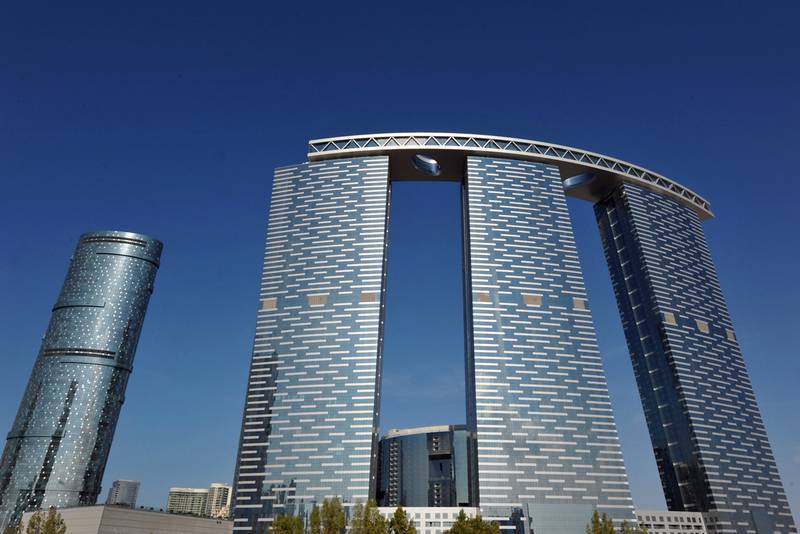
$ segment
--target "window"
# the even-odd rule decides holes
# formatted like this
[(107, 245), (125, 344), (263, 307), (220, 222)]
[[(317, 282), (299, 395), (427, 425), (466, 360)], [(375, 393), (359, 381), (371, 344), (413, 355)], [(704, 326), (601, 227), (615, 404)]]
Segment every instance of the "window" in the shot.
[(276, 296), (271, 298), (266, 298), (261, 301), (261, 311), (271, 311), (277, 309), (277, 300)]
[(726, 328), (726, 336), (729, 341), (736, 341), (736, 337), (734, 332), (732, 329), (728, 328)]
[(542, 295), (527, 294), (523, 294), (523, 301), (525, 305), (532, 306), (541, 306), (542, 302)]
[(360, 302), (363, 303), (372, 303), (377, 301), (377, 293), (373, 292), (363, 292), (361, 293)]
[(317, 295), (309, 295), (308, 298), (309, 305), (313, 306), (318, 305), (322, 305), (326, 304), (327, 299), (328, 295), (326, 294), (319, 294)]
[(709, 329), (709, 323), (703, 320), (695, 319), (698, 330), (703, 333), (708, 334), (710, 330)]
[(586, 299), (582, 298), (573, 297), (573, 308), (577, 310), (585, 310), (587, 309), (586, 304)]
[(676, 326), (677, 324), (675, 316), (672, 312), (663, 312), (663, 319), (665, 324)]
[(489, 293), (485, 292), (479, 292), (478, 295), (478, 301), (480, 302), (487, 303), (491, 302), (491, 299)]

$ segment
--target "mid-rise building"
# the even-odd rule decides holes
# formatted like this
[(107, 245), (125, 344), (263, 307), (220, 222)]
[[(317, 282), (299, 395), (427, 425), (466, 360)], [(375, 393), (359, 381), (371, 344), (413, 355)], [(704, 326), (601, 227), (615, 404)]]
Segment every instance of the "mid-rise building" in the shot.
[(135, 508), (140, 485), (140, 481), (124, 480), (115, 480), (112, 484), (106, 503), (108, 505), (113, 505), (126, 506), (130, 508)]
[(177, 514), (186, 514), (200, 516), (204, 516), (206, 511), (209, 493), (209, 488), (186, 488), (174, 487), (169, 490), (167, 506), (167, 512)]
[(234, 530), (263, 534), (278, 514), (306, 516), (328, 496), (339, 496), (347, 507), (378, 495), (378, 441), (391, 182), (406, 180), (451, 180), (461, 184), (464, 259), (467, 427), (475, 440), (471, 497), (485, 518), (508, 523), (523, 517), (528, 529), (549, 534), (580, 534), (594, 511), (607, 514), (618, 524), (636, 519), (566, 199), (570, 196), (594, 203), (669, 509), (713, 514), (719, 532), (730, 534), (788, 534), (797, 532), (705, 241), (701, 221), (713, 217), (708, 201), (673, 180), (628, 162), (576, 148), (509, 137), (436, 133), (410, 133), (349, 136), (310, 141), (307, 162), (275, 170), (254, 340), (234, 483)]
[(162, 249), (161, 242), (146, 236), (129, 232), (108, 231), (85, 234), (80, 239), (70, 264), (61, 292), (52, 309), (52, 315), (15, 420), (9, 433), (0, 463), (0, 531), (18, 523), (24, 511), (95, 504), (101, 489), (101, 483), (134, 358), (148, 303), (150, 299)]
[(470, 438), (471, 434), (464, 425), (449, 426), (433, 426), (389, 431), (380, 441), (377, 501), (382, 507), (470, 507), (470, 472), (474, 447)]
[(225, 519), (229, 517), (230, 513), (230, 506), (232, 494), (232, 486), (219, 483), (212, 483), (208, 491), (208, 496), (204, 515), (208, 517)]

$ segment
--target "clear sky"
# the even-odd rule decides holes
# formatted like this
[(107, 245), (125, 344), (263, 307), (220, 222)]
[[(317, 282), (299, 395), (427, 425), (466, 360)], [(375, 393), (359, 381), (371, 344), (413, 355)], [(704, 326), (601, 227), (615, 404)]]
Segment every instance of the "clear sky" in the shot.
[[(272, 168), (304, 161), (309, 138), (357, 133), (436, 130), (519, 136), (572, 145), (617, 156), (668, 175), (710, 199), (717, 218), (704, 226), (796, 518), (800, 512), (799, 326), (798, 175), (800, 67), (797, 2), (540, 3), (286, 2), (192, 2), (159, 9), (161, 2), (99, 3), (92, 7), (48, 8), (29, 2), (5, 3), (0, 25), (0, 434), (10, 428), (78, 235), (93, 229), (124, 229), (150, 234), (165, 241), (165, 251), (105, 477), (104, 494), (114, 478), (141, 479), (140, 504), (164, 506), (169, 486), (203, 486), (232, 478), (256, 308)], [(452, 184), (401, 183), (395, 187), (391, 241), (382, 428), (464, 422), (463, 341), (458, 187)], [(590, 204), (574, 202), (571, 207), (635, 501), (639, 507), (665, 507)]]

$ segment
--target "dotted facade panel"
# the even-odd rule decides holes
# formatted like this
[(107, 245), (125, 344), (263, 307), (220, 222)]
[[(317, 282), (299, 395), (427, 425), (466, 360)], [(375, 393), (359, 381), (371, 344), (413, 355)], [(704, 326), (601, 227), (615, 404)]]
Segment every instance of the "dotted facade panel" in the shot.
[(265, 533), (275, 515), (287, 514), (306, 516), (327, 497), (339, 496), (347, 505), (375, 494), (387, 229), (389, 201), (388, 157), (373, 157), (296, 165), (275, 170), (257, 324), (235, 477), (234, 530)]
[(503, 159), (468, 157), (464, 195), (465, 235), (466, 242), (468, 354), (467, 358), (468, 424), (477, 431), (478, 499), (483, 515), (503, 520), (521, 512), (533, 521), (533, 528), (549, 532), (582, 532), (595, 507), (618, 521), (635, 519), (627, 478), (565, 198), (557, 167), (551, 165)]
[(103, 232), (82, 235), (75, 252), (16, 418), (8, 437), (0, 466), (0, 530), (19, 521), (23, 512), (40, 508), (90, 505), (96, 502), (143, 322), (158, 267), (162, 243), (144, 236), (123, 232)]
[(631, 184), (620, 184), (595, 210), (664, 490), (670, 510), (711, 512), (706, 515), (709, 531), (731, 533), (787, 533), (796, 531), (767, 435), (697, 214), (675, 201)]

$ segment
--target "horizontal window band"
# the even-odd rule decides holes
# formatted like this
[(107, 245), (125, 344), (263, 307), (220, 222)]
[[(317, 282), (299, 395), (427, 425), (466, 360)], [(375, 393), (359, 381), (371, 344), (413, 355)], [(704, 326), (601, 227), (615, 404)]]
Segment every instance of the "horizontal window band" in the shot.
[(80, 240), (80, 244), (89, 243), (104, 243), (127, 244), (143, 247), (146, 247), (147, 243), (146, 241), (140, 239), (118, 236), (88, 236)]
[(69, 308), (105, 308), (105, 303), (87, 303), (67, 302), (62, 303), (57, 303), (52, 309), (52, 311)]
[(96, 254), (100, 255), (104, 255), (119, 256), (128, 257), (142, 260), (152, 264), (153, 265), (159, 268), (159, 262), (151, 258), (145, 256), (132, 254), (127, 254), (101, 251), (97, 251)]
[(69, 356), (79, 356), (98, 357), (112, 359), (115, 357), (116, 353), (112, 351), (108, 351), (95, 349), (75, 348), (53, 348), (51, 349), (45, 349), (41, 351), (40, 355), (44, 357)]

